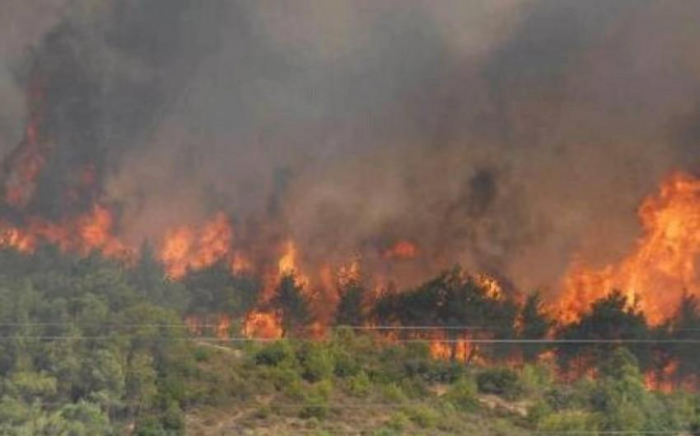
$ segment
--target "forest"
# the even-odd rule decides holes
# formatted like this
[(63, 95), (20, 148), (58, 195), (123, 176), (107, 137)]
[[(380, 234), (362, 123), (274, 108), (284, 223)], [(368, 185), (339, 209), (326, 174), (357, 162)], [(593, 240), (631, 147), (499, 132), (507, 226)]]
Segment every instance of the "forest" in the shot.
[[(0, 435), (130, 435), (147, 436), (263, 434), (374, 435), (425, 434), (534, 435), (570, 433), (643, 435), (652, 434), (700, 435), (700, 398), (698, 394), (700, 309), (696, 298), (688, 295), (665, 324), (652, 326), (620, 291), (611, 291), (577, 321), (565, 325), (552, 318), (538, 292), (525, 297), (499, 294), (457, 267), (412, 289), (388, 291), (373, 301), (361, 281), (346, 282), (332, 322), (319, 334), (316, 317), (293, 275), (281, 278), (276, 294), (264, 307), (280, 316), (283, 333), (277, 340), (243, 335), (242, 326), (249, 311), (258, 303), (261, 285), (252, 277), (230, 275), (220, 264), (191, 274), (179, 281), (169, 280), (146, 244), (132, 266), (98, 256), (72, 256), (48, 244), (30, 255), (3, 249), (0, 259)], [(217, 325), (204, 324), (193, 330), (184, 319), (226, 314), (231, 321), (224, 336)]]

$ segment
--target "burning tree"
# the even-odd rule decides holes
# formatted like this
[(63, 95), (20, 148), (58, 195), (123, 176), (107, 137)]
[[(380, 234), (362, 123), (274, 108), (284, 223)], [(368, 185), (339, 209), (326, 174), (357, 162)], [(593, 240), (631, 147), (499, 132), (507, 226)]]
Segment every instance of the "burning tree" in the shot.
[(482, 278), (469, 275), (457, 267), (414, 289), (398, 294), (389, 295), (378, 301), (374, 309), (374, 316), (381, 325), (395, 325), (412, 328), (402, 336), (434, 340), (433, 348), (438, 355), (447, 346), (449, 359), (471, 362), (475, 358), (497, 358), (509, 355), (512, 351), (512, 344), (498, 343), (487, 346), (475, 345), (470, 340), (479, 339), (505, 339), (514, 337), (517, 306), (513, 300), (505, 296), (499, 288), (494, 288)]

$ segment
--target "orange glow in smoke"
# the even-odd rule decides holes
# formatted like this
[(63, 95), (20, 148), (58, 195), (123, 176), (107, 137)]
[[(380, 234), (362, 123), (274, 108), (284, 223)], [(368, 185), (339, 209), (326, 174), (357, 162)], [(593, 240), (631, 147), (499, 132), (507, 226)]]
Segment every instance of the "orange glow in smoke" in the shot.
[(419, 250), (417, 246), (413, 243), (407, 240), (401, 240), (395, 244), (384, 251), (382, 255), (385, 259), (394, 260), (405, 260), (414, 259), (419, 254)]

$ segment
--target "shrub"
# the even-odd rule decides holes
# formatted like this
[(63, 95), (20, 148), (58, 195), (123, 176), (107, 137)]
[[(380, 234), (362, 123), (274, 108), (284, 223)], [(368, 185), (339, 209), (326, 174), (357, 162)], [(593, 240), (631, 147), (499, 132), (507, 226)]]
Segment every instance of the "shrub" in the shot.
[(265, 346), (255, 354), (255, 362), (257, 365), (274, 366), (278, 366), (284, 362), (289, 362), (293, 360), (294, 354), (292, 347), (289, 342), (283, 340), (274, 342)]
[(596, 427), (595, 420), (592, 414), (580, 411), (568, 411), (564, 412), (560, 412), (548, 415), (541, 422), (537, 429), (543, 432), (592, 432), (596, 432)]
[(411, 421), (409, 417), (403, 412), (399, 412), (394, 414), (386, 424), (389, 429), (397, 431), (403, 431), (407, 429), (411, 425)]
[(546, 402), (542, 400), (538, 400), (529, 406), (527, 410), (527, 418), (530, 423), (536, 426), (543, 422), (548, 415), (552, 413), (551, 407)]
[(409, 398), (413, 398), (420, 399), (425, 398), (429, 393), (428, 389), (424, 381), (420, 379), (410, 378), (406, 378), (401, 380), (398, 385), (401, 389)]
[(450, 387), (445, 396), (446, 400), (454, 406), (463, 410), (475, 410), (478, 406), (477, 391), (478, 391), (476, 383), (471, 378), (462, 378)]
[(208, 362), (211, 357), (211, 351), (203, 347), (198, 347), (194, 349), (193, 354), (194, 358), (196, 362)]
[(410, 420), (417, 425), (423, 428), (432, 428), (436, 426), (440, 418), (439, 413), (430, 407), (422, 405), (416, 405), (405, 408), (404, 411)]
[(294, 369), (290, 368), (269, 367), (261, 370), (260, 375), (262, 380), (271, 382), (276, 391), (281, 392), (290, 397), (299, 399), (303, 398), (304, 394), (302, 379)]
[(356, 397), (363, 397), (367, 396), (370, 392), (372, 388), (371, 382), (369, 378), (365, 372), (360, 372), (358, 375), (351, 377), (347, 380), (347, 389), (350, 394)]
[(514, 371), (507, 368), (492, 368), (481, 372), (477, 377), (477, 383), (479, 392), (487, 394), (492, 394), (500, 396), (506, 399), (513, 400), (521, 396), (523, 392), (523, 388), (518, 376)]
[(356, 375), (361, 371), (361, 367), (356, 358), (355, 358), (348, 353), (344, 351), (337, 351), (334, 356), (334, 369), (333, 371), (335, 375), (342, 378)]
[(303, 406), (300, 411), (299, 416), (304, 419), (308, 419), (313, 418), (322, 419), (328, 416), (330, 410), (328, 402), (332, 388), (330, 381), (323, 381), (313, 386), (307, 390), (304, 400)]
[(328, 349), (321, 344), (311, 343), (306, 343), (299, 353), (299, 360), (302, 366), (303, 376), (307, 381), (314, 382), (328, 378), (333, 374), (334, 364), (331, 354)]
[(382, 396), (386, 401), (399, 403), (407, 401), (407, 396), (399, 386), (394, 383), (390, 383), (382, 386), (381, 390)]
[(538, 395), (550, 388), (554, 377), (551, 368), (545, 365), (538, 365), (526, 364), (520, 372), (520, 378), (523, 389), (523, 391), (529, 395)]

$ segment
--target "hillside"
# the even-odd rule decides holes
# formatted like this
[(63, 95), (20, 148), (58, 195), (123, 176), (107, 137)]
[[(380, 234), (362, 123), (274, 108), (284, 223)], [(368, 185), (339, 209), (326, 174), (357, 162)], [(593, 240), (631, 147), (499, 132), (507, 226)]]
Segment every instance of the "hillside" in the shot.
[[(236, 322), (229, 325), (228, 337), (219, 339), (219, 325), (195, 332), (182, 321), (203, 290), (189, 282), (172, 282), (144, 266), (128, 268), (97, 256), (72, 257), (46, 246), (30, 257), (10, 250), (0, 251), (0, 435), (86, 436), (103, 435), (168, 436), (279, 435), (394, 435), (411, 434), (507, 436), (592, 432), (596, 434), (623, 431), (627, 434), (699, 434), (700, 397), (678, 384), (662, 392), (647, 389), (649, 375), (640, 371), (640, 347), (632, 347), (633, 353), (618, 345), (579, 350), (574, 359), (600, 352), (589, 373), (597, 376), (569, 378), (562, 376), (560, 363), (545, 354), (531, 361), (497, 361), (485, 342), (476, 346), (479, 357), (469, 361), (434, 356), (433, 341), (409, 339), (372, 330), (334, 326), (323, 339), (289, 334), (283, 339), (267, 340), (243, 337)], [(610, 305), (601, 304), (611, 317)]]

